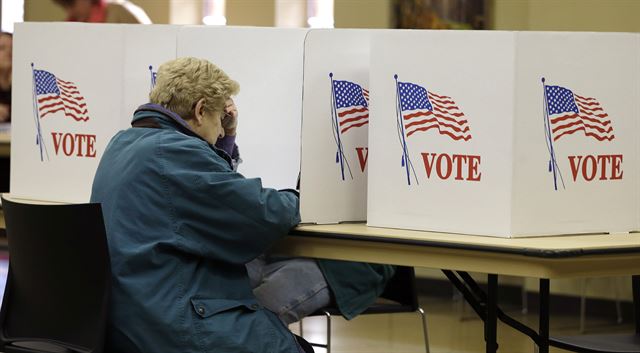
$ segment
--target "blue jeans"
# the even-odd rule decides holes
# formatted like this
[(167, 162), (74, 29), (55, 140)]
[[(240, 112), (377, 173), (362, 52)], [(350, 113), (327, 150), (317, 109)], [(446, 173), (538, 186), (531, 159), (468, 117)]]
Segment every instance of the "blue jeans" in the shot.
[(259, 302), (268, 309), (277, 314), (281, 321), (286, 325), (296, 322), (321, 308), (328, 306), (331, 300), (330, 292), (326, 281), (316, 261), (312, 259), (297, 258), (271, 262), (264, 256), (260, 256), (246, 265), (253, 292)]

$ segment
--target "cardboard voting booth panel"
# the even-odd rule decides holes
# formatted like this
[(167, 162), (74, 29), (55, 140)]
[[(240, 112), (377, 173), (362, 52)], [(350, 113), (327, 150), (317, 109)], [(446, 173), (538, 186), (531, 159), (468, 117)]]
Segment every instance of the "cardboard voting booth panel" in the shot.
[(99, 26), (84, 24), (49, 24), (28, 23), (16, 25), (13, 56), (12, 149), (11, 187), (10, 191), (14, 197), (31, 199), (73, 202), (85, 202), (89, 200), (91, 185), (98, 163), (111, 136), (118, 130), (122, 104), (122, 90), (124, 55), (124, 27), (108, 25)]
[(300, 130), (302, 109), (303, 53), (304, 38), (308, 30), (299, 29), (209, 27), (185, 27), (179, 32), (177, 53), (179, 57), (190, 56), (205, 58), (216, 64), (240, 84), (240, 93), (234, 98), (239, 111), (239, 118), (237, 143), (239, 147), (243, 161), (240, 165), (238, 171), (247, 177), (261, 177), (265, 187), (284, 188), (295, 188), (298, 179), (300, 164)]
[(638, 143), (636, 138), (638, 110), (638, 96), (640, 47), (635, 36), (624, 34), (400, 31), (375, 34), (372, 40), (371, 86), (372, 100), (370, 135), (368, 225), (507, 237), (635, 230), (638, 222)]
[(103, 151), (114, 134), (129, 127), (133, 112), (137, 106), (146, 103), (158, 65), (175, 57), (178, 26), (97, 25), (60, 23), (56, 24), (20, 24), (16, 30), (15, 59), (17, 64), (14, 79), (14, 119), (12, 132), (13, 158), (20, 161), (12, 169), (11, 193), (17, 197), (51, 201), (84, 202), (89, 200), (93, 177)]
[(361, 221), (366, 219), (366, 189), (367, 177), (369, 102), (369, 40), (371, 31), (363, 30), (311, 30), (305, 40), (301, 178), (301, 210), (302, 222), (325, 223), (336, 223), (342, 221)]
[(123, 103), (121, 117), (121, 125), (123, 130), (129, 127), (134, 112), (141, 105), (149, 102), (149, 94), (155, 83), (155, 76), (160, 65), (165, 62), (176, 58), (177, 36), (180, 26), (166, 26), (156, 25), (150, 26), (129, 25), (125, 26), (125, 49), (123, 85)]
[(640, 195), (638, 188), (638, 133), (640, 113), (640, 47), (637, 34), (573, 33), (522, 33), (517, 34), (516, 102), (514, 140), (513, 208), (512, 231), (514, 235), (563, 233), (622, 232), (638, 229)]
[(280, 188), (295, 187), (299, 172), (300, 128), (302, 105), (302, 77), (304, 30), (286, 30), (251, 28), (225, 28), (72, 24), (19, 24), (16, 31), (14, 85), (14, 118), (12, 136), (12, 155), (13, 163), (11, 192), (15, 197), (68, 202), (88, 202), (93, 177), (102, 153), (112, 136), (118, 131), (129, 127), (133, 111), (141, 104), (146, 103), (159, 65), (181, 54), (206, 58), (218, 64), (241, 83), (242, 90), (237, 100), (240, 111), (240, 131), (238, 141), (245, 161), (239, 170), (248, 176), (264, 176), (265, 186)]
[[(513, 72), (515, 64), (513, 47), (514, 37), (511, 33), (428, 31), (384, 32), (373, 34), (371, 58), (371, 83), (372, 101), (369, 134), (368, 224), (380, 226), (480, 234), (508, 234), (510, 227), (511, 177), (512, 163), (511, 138), (514, 88)], [(497, 95), (501, 98), (500, 103), (488, 105)]]

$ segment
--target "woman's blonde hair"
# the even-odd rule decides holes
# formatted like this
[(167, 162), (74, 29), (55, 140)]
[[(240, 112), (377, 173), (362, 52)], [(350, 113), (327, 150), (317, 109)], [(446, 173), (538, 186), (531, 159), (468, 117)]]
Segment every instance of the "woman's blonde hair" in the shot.
[(207, 60), (190, 57), (183, 57), (163, 63), (158, 69), (155, 86), (150, 94), (150, 102), (161, 105), (179, 115), (184, 119), (190, 119), (194, 117), (193, 113), (196, 103), (204, 97), (204, 110), (210, 112), (223, 112), (225, 105), (225, 100), (239, 92), (239, 84), (233, 80), (221, 69)]

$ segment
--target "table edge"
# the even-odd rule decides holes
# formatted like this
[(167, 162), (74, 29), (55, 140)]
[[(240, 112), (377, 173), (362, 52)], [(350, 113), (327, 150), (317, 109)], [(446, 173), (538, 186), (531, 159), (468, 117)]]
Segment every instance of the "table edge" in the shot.
[(303, 229), (294, 228), (289, 233), (289, 235), (317, 238), (323, 238), (393, 244), (454, 249), (461, 250), (484, 251), (540, 258), (547, 258), (551, 259), (568, 258), (591, 255), (610, 255), (619, 254), (640, 253), (640, 246), (620, 248), (609, 248), (587, 249), (580, 248), (568, 249), (545, 249), (486, 246), (474, 244), (466, 244), (454, 242), (448, 242), (428, 240), (406, 239), (391, 237), (359, 235), (336, 233), (321, 231), (307, 231)]

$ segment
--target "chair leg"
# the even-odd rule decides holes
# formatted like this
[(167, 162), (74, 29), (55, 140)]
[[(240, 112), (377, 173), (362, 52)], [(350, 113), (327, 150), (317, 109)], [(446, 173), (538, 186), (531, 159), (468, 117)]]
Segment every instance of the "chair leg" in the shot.
[[(326, 344), (318, 343), (313, 342), (309, 341), (308, 342), (311, 346), (323, 348), (325, 348), (327, 353), (331, 353), (330, 343), (331, 345), (331, 314), (327, 311), (322, 311), (325, 316), (327, 321), (326, 328)], [(303, 337), (302, 333), (303, 331), (302, 320), (299, 321), (300, 327), (300, 337)]]
[(588, 278), (583, 278), (585, 279), (581, 279), (581, 285), (580, 308), (579, 330), (580, 334), (584, 334), (586, 327), (586, 291), (588, 283)]
[(621, 301), (618, 299), (617, 298), (615, 303), (616, 305), (617, 321), (616, 319), (617, 324), (622, 324), (623, 320), (624, 322), (621, 309)]
[(620, 288), (620, 284), (618, 280), (619, 278), (615, 277), (617, 278), (613, 278), (614, 282), (614, 286), (615, 302), (617, 318), (616, 322), (620, 325), (623, 321), (623, 318), (621, 308), (621, 299)]
[(521, 289), (521, 304), (522, 308), (521, 309), (522, 314), (527, 314), (528, 312), (528, 300), (526, 286), (526, 278), (522, 278), (523, 281)]
[(326, 351), (327, 353), (331, 353), (331, 315), (328, 311), (324, 311), (327, 321), (326, 331), (327, 336), (326, 345)]
[(425, 351), (426, 353), (430, 353), (427, 325), (426, 316), (423, 309), (419, 307), (417, 310), (421, 316), (422, 321), (423, 331), (425, 346)]
[(299, 325), (299, 336), (303, 338), (304, 338), (303, 331), (303, 318), (302, 318), (298, 321)]

